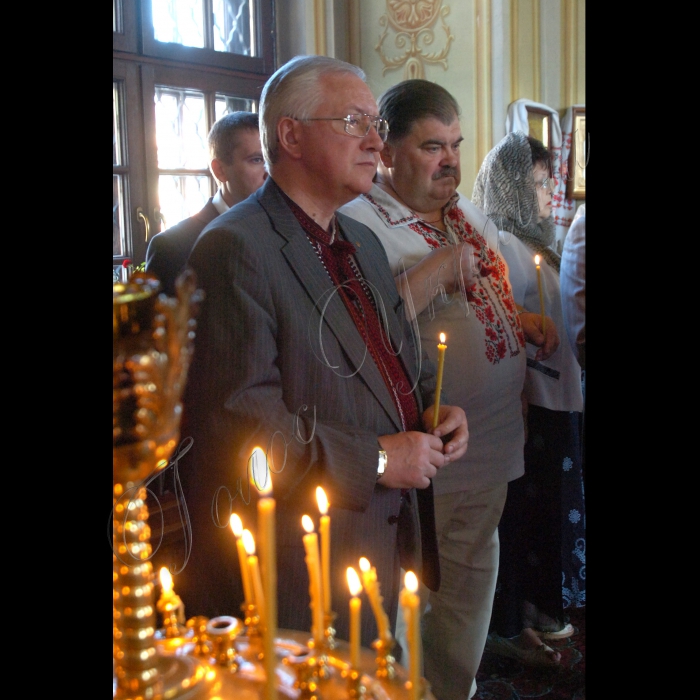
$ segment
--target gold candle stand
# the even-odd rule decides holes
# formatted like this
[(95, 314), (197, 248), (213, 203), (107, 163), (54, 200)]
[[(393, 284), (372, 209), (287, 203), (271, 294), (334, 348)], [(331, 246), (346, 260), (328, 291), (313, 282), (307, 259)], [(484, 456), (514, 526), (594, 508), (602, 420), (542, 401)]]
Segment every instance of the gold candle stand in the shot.
[[(195, 290), (193, 276), (186, 274), (177, 281), (177, 299), (158, 295), (159, 283), (149, 275), (136, 272), (127, 283), (114, 284), (113, 323), (114, 327), (113, 520), (114, 697), (120, 700), (232, 700), (243, 697), (261, 697), (265, 686), (260, 618), (254, 605), (242, 607), (243, 619), (195, 617), (188, 620), (186, 628), (179, 626), (175, 611), (163, 606), (164, 630), (156, 630), (155, 576), (151, 562), (152, 550), (146, 498), (148, 482), (165, 467), (178, 442), (181, 411), (180, 402), (190, 360), (194, 330), (193, 316), (200, 296)], [(409, 700), (406, 675), (390, 655), (395, 641), (375, 641), (376, 658), (369, 650), (363, 650), (360, 668), (351, 668), (348, 644), (335, 638), (334, 613), (324, 616), (324, 638), (315, 649), (305, 633), (280, 629), (274, 642), (275, 654), (288, 673), (278, 672), (278, 698), (298, 696), (301, 700)], [(432, 700), (427, 683), (421, 679), (422, 696)]]
[(392, 637), (386, 640), (377, 638), (371, 645), (377, 651), (376, 660), (376, 677), (380, 679), (393, 680), (396, 676), (395, 659), (391, 653), (395, 645), (395, 641)]
[(332, 651), (336, 645), (335, 637), (336, 631), (334, 626), (337, 615), (334, 611), (329, 613), (324, 613), (324, 626), (325, 648)]
[(260, 618), (257, 607), (254, 603), (244, 603), (240, 606), (244, 614), (244, 623), (246, 635), (248, 643), (245, 651), (243, 655), (252, 662), (259, 662), (264, 658), (262, 632), (260, 626)]
[(366, 696), (366, 688), (362, 681), (362, 675), (359, 670), (351, 667), (343, 670), (342, 675), (347, 679), (347, 688), (349, 700), (363, 700)]
[(218, 665), (223, 666), (231, 672), (237, 672), (242, 662), (241, 656), (238, 653), (235, 643), (235, 639), (241, 632), (241, 623), (236, 618), (228, 616), (221, 616), (210, 620), (207, 624), (206, 629), (207, 637), (212, 643), (212, 651)]
[(113, 638), (115, 697), (121, 700), (156, 700), (177, 695), (164, 687), (154, 640), (156, 625), (154, 579), (146, 499), (148, 479), (166, 466), (179, 438), (181, 410), (180, 401), (186, 380), (194, 334), (194, 313), (201, 296), (195, 289), (194, 276), (186, 273), (177, 282), (177, 299), (158, 294), (160, 284), (152, 275), (136, 272), (128, 282), (113, 284)]

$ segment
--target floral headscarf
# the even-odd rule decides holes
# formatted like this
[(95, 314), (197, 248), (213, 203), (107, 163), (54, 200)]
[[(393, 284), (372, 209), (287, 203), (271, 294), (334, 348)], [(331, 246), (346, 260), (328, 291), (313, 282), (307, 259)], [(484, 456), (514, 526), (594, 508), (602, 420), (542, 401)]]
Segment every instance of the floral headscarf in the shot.
[(554, 223), (551, 216), (538, 223), (539, 207), (533, 174), (532, 151), (526, 134), (519, 131), (508, 134), (486, 155), (476, 179), (471, 200), (486, 213), (501, 231), (509, 231), (559, 271), (561, 257), (550, 248), (555, 239)]

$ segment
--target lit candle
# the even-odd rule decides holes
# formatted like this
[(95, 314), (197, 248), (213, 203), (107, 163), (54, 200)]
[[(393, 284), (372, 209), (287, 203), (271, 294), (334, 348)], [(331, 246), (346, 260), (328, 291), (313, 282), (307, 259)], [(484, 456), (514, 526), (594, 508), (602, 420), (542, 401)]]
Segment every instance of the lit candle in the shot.
[(321, 553), (322, 581), (322, 595), (325, 615), (330, 615), (331, 611), (330, 563), (330, 518), (327, 514), (329, 503), (324, 490), (319, 486), (316, 490), (316, 496), (319, 509), (321, 515), (319, 529), (320, 533)]
[(540, 304), (541, 318), (542, 330), (543, 336), (545, 332), (545, 308), (544, 303), (542, 282), (541, 278), (540, 261), (540, 256), (536, 255), (534, 259), (535, 260), (537, 276), (538, 287)]
[(310, 591), (312, 615), (312, 635), (317, 648), (325, 642), (323, 609), (321, 596), (322, 592), (322, 584), (317, 535), (314, 531), (314, 525), (309, 515), (303, 515), (302, 520), (302, 525), (307, 534), (303, 538), (306, 554), (306, 560), (310, 583)]
[(439, 419), (440, 398), (442, 383), (444, 362), (445, 352), (447, 347), (445, 343), (446, 337), (444, 333), (440, 333), (440, 342), (437, 347), (438, 347), (437, 383), (434, 403), (433, 428), (434, 429), (439, 425)]
[(382, 606), (383, 599), (380, 593), (380, 585), (377, 579), (375, 567), (371, 567), (370, 562), (363, 556), (359, 561), (364, 588), (367, 594), (377, 622), (379, 640), (387, 641), (391, 639), (391, 635), (389, 631), (389, 623), (388, 618)]
[(259, 566), (258, 558), (255, 554), (255, 541), (250, 531), (246, 529), (243, 533), (242, 538), (247, 555), (247, 561), (251, 584), (257, 610), (260, 620), (261, 627), (265, 625), (265, 600)]
[(276, 557), (276, 503), (272, 495), (272, 486), (271, 475), (264, 452), (256, 447), (251, 456), (253, 477), (260, 494), (257, 506), (259, 542), (260, 546), (263, 581), (263, 590), (265, 598), (265, 608), (264, 612), (265, 626), (263, 637), (264, 664), (266, 672), (266, 681), (264, 691), (265, 700), (273, 700), (277, 698), (276, 679), (276, 657), (274, 649), (274, 638), (277, 633), (277, 580)]
[(408, 631), (409, 669), (410, 691), (411, 700), (420, 700), (420, 678), (421, 656), (421, 646), (419, 620), (420, 612), (419, 597), (416, 593), (418, 586), (417, 576), (411, 570), (405, 573), (404, 588), (401, 593), (401, 604)]
[(160, 601), (165, 605), (171, 603), (175, 597), (173, 589), (173, 581), (172, 576), (167, 568), (168, 567), (162, 567), (159, 572), (159, 576), (162, 590), (161, 591)]
[(353, 567), (347, 567), (347, 580), (351, 595), (350, 606), (350, 664), (352, 669), (359, 669), (360, 663), (360, 642), (361, 600), (357, 597), (362, 590), (362, 586), (357, 573)]
[(230, 516), (230, 525), (236, 540), (241, 576), (244, 590), (245, 604), (247, 606), (253, 603), (253, 599), (249, 569), (247, 562), (247, 553), (242, 539), (243, 529), (241, 518), (235, 513)]
[(162, 567), (159, 572), (159, 576), (162, 590), (161, 595), (157, 604), (157, 608), (163, 617), (163, 624), (166, 629), (166, 633), (168, 637), (180, 635), (176, 624), (184, 624), (184, 605), (181, 599), (173, 590), (173, 579), (167, 567)]

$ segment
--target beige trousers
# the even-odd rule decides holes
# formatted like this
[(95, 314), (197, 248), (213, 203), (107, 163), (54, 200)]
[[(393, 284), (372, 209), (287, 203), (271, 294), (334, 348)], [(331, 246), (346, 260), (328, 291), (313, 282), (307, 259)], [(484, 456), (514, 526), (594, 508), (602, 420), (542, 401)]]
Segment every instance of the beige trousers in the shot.
[[(441, 572), (441, 588), (436, 594), (421, 585), (422, 633), (424, 674), (437, 700), (466, 700), (476, 693), (475, 677), (481, 661), (490, 622), (498, 570), (499, 553), (498, 528), (507, 493), (507, 483), (496, 487), (476, 492), (466, 491), (435, 496), (435, 510)], [(402, 650), (402, 665), (409, 666), (409, 651), (406, 641), (406, 626), (400, 610), (397, 618), (396, 639)]]

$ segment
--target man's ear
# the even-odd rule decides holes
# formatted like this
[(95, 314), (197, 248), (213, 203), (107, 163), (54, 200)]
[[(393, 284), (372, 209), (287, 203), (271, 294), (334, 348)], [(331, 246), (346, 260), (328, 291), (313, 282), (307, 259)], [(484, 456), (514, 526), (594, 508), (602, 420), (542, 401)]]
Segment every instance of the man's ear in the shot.
[(277, 131), (279, 146), (294, 159), (301, 159), (301, 123), (297, 120), (287, 117), (282, 117), (278, 123), (277, 127)]
[(219, 183), (223, 183), (227, 181), (227, 177), (224, 170), (222, 166), (222, 162), (217, 158), (213, 158), (210, 163), (210, 169), (212, 173), (216, 179)]
[(393, 149), (391, 145), (385, 141), (383, 149), (379, 153), (382, 165), (387, 168), (393, 167)]

